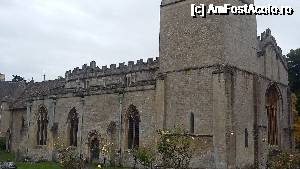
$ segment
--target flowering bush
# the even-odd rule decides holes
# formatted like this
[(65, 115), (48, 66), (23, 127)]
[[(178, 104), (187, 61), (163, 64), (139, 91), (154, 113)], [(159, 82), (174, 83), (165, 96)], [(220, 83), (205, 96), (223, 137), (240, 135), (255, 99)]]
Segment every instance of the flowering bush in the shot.
[(299, 169), (300, 167), (300, 154), (295, 154), (284, 152), (282, 152), (279, 148), (275, 146), (271, 146), (269, 149), (268, 162), (267, 164), (268, 168), (273, 169)]
[(85, 163), (84, 159), (80, 158), (77, 154), (74, 148), (69, 146), (67, 146), (63, 143), (61, 142), (57, 142), (59, 143), (55, 143), (55, 147), (58, 153), (58, 158), (60, 165), (61, 163), (62, 168), (67, 169), (84, 169), (84, 165)]
[(164, 167), (169, 168), (179, 169), (184, 168), (188, 168), (193, 152), (193, 147), (192, 145), (194, 138), (191, 136), (184, 130), (178, 127), (172, 129), (164, 131), (162, 130), (159, 131), (160, 140), (158, 144), (158, 152), (161, 154)]
[[(115, 166), (116, 154), (115, 147), (113, 143), (108, 139), (104, 137), (101, 137), (100, 140), (99, 148), (102, 155), (105, 159), (102, 164), (107, 166), (107, 162), (109, 162), (110, 167), (111, 166)], [(107, 159), (108, 161), (106, 161)]]

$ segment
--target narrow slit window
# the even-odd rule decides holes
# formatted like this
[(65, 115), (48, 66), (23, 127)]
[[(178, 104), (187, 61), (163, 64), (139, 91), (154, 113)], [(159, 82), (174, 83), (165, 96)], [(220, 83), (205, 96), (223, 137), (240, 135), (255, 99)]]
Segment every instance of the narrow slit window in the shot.
[(249, 145), (248, 138), (248, 130), (249, 129), (245, 128), (245, 146), (247, 149)]
[(190, 133), (193, 134), (194, 134), (195, 130), (194, 132), (195, 128), (195, 118), (194, 120), (195, 116), (194, 118), (194, 113), (191, 113), (190, 116)]

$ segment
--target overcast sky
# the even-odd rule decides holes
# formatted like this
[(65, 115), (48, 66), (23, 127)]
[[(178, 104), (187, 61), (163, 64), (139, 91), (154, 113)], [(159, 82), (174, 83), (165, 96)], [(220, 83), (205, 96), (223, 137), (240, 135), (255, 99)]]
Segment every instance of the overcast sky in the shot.
[[(134, 61), (141, 58), (158, 57), (159, 16), (159, 10), (160, 0), (48, 0), (0, 0), (0, 73), (6, 74), (6, 78), (10, 80), (13, 74), (21, 75), (28, 80), (32, 77), (37, 81), (41, 81), (45, 72), (47, 79), (54, 79), (60, 76), (64, 76), (65, 71), (89, 62), (95, 60), (99, 66), (106, 65), (113, 63), (126, 62), (130, 60)], [(295, 12), (293, 16), (262, 16), (257, 18), (258, 22), (258, 33), (263, 32), (267, 27), (271, 28), (273, 34), (276, 38), (278, 44), (282, 47), (284, 55), (291, 49), (300, 48), (300, 0), (256, 0), (256, 4), (288, 5), (293, 7)]]

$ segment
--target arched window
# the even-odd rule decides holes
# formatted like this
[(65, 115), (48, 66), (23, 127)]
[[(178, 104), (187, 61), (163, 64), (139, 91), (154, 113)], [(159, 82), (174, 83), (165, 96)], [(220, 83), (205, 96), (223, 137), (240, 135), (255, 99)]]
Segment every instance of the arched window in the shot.
[(37, 144), (40, 145), (46, 145), (47, 143), (47, 128), (48, 124), (47, 109), (45, 107), (41, 107), (39, 110), (37, 122)]
[(275, 85), (271, 85), (267, 90), (266, 95), (266, 109), (268, 120), (268, 143), (271, 145), (278, 145), (278, 113), (280, 110), (280, 95), (276, 86)]
[(127, 115), (128, 119), (128, 149), (133, 149), (131, 148), (138, 147), (139, 145), (139, 128), (140, 118), (139, 113), (137, 109), (134, 105), (130, 105), (128, 109)]
[(190, 133), (193, 134), (194, 134), (195, 124), (194, 125), (195, 120), (194, 117), (194, 113), (191, 113), (190, 116)]
[(68, 120), (69, 122), (68, 126), (69, 130), (69, 140), (70, 146), (77, 146), (77, 141), (78, 125), (79, 121), (78, 114), (75, 108), (73, 108), (69, 113)]

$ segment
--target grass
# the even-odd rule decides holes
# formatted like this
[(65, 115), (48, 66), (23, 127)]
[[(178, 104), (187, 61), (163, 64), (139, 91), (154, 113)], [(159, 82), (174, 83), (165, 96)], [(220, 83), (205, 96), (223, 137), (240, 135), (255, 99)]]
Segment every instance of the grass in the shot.
[[(17, 163), (17, 165), (18, 169), (62, 169), (58, 163), (52, 162), (42, 162), (40, 163)], [(7, 161), (15, 161), (15, 157), (13, 153), (9, 153), (0, 150), (0, 162)], [(123, 169), (125, 168), (115, 167), (104, 167), (101, 169)], [(89, 167), (92, 169), (96, 169), (98, 167), (94, 166)]]
[(17, 163), (17, 165), (18, 169), (62, 169), (59, 165), (59, 164), (52, 162), (43, 162), (39, 163)]
[[(33, 164), (27, 163), (17, 163), (17, 165), (18, 169), (62, 169), (59, 165), (59, 164), (52, 162), (43, 162), (41, 163), (31, 163)], [(100, 169), (123, 169), (125, 168), (113, 167), (104, 167), (102, 168)], [(97, 169), (97, 167), (90, 167), (90, 169)]]

